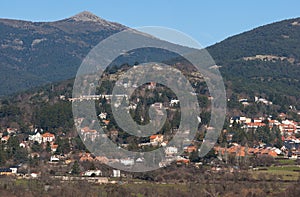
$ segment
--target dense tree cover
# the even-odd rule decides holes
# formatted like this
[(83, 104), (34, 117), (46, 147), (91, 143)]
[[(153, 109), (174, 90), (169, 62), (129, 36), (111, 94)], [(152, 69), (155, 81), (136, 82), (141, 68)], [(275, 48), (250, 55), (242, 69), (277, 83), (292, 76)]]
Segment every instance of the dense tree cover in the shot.
[[(250, 96), (266, 94), (267, 98), (277, 104), (286, 107), (286, 105), (297, 105), (298, 109), (300, 108), (299, 103), (299, 76), (300, 48), (299, 50), (300, 40), (299, 26), (291, 24), (298, 19), (291, 19), (267, 25), (229, 38), (208, 48), (208, 50), (218, 65), (222, 66), (220, 70), (228, 87), (233, 92), (239, 94), (244, 93)], [(253, 57), (257, 55), (270, 55), (292, 59), (294, 61), (280, 60), (243, 60), (244, 57)]]
[(3, 100), (1, 105), (0, 103), (0, 124), (4, 127), (8, 127), (12, 125), (14, 125), (23, 130), (25, 129), (24, 126), (25, 128), (24, 120), (22, 116), (22, 112), (20, 108), (14, 104), (6, 100)]
[(28, 153), (26, 149), (20, 147), (19, 144), (20, 143), (18, 137), (16, 136), (11, 136), (7, 142), (8, 143), (4, 144), (0, 142), (0, 165), (5, 165), (7, 161), (12, 160), (15, 162), (21, 162), (19, 163), (26, 162), (28, 159)]
[(242, 58), (243, 57), (254, 56), (258, 54), (270, 54), (282, 56), (286, 57), (289, 56), (299, 59), (300, 50), (298, 46), (299, 46), (300, 40), (299, 26), (295, 25), (292, 25), (292, 23), (298, 20), (299, 22), (299, 18), (295, 19), (286, 20), (270, 24), (260, 27), (254, 29), (232, 37), (225, 39), (225, 40), (210, 47), (208, 47), (208, 50), (213, 57), (217, 62), (229, 60)]
[(264, 95), (265, 96), (276, 104), (284, 106), (287, 105), (296, 105), (298, 108), (298, 101), (300, 89), (299, 83), (298, 83), (300, 74), (299, 72), (298, 65), (287, 62), (276, 62), (254, 61), (250, 61), (240, 60), (238, 61), (230, 62), (230, 65), (221, 68), (221, 71), (225, 79), (225, 83), (229, 82), (232, 84), (230, 88), (234, 93), (239, 94), (245, 94), (251, 96), (255, 95), (260, 96)]
[(58, 145), (57, 149), (55, 153), (59, 155), (61, 155), (66, 154), (70, 152), (70, 145), (69, 140), (70, 139), (66, 138), (61, 139), (59, 136), (56, 141), (57, 146)]
[(46, 130), (53, 130), (55, 131), (61, 128), (65, 129), (67, 131), (73, 129), (74, 122), (72, 117), (73, 117), (72, 113), (71, 102), (63, 101), (61, 101), (54, 104), (47, 103), (39, 109), (37, 111), (35, 115), (35, 125)]
[(75, 150), (83, 151), (87, 151), (87, 150), (84, 144), (79, 136), (75, 137), (72, 139), (72, 144)]
[(31, 151), (34, 152), (41, 152), (43, 149), (41, 144), (40, 144), (36, 141), (32, 143), (31, 147)]
[(11, 121), (11, 117), (13, 119), (19, 116), (20, 116), (21, 112), (21, 111), (17, 106), (11, 105), (2, 105), (0, 109), (0, 117), (3, 118), (9, 118)]

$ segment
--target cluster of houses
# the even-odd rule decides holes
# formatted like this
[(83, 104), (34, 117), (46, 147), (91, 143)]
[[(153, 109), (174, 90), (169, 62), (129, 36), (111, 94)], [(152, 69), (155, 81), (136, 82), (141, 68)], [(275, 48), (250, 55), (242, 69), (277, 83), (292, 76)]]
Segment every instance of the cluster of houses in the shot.
[(32, 135), (29, 135), (29, 141), (38, 142), (39, 144), (44, 143), (50, 142), (50, 143), (55, 141), (55, 135), (51, 133), (47, 132), (42, 134), (39, 133), (41, 132), (38, 132)]
[[(178, 155), (179, 151), (177, 147), (173, 146), (168, 146), (168, 141), (164, 140), (164, 135), (160, 134), (154, 134), (149, 137), (150, 142), (137, 144), (140, 147), (147, 146), (160, 147), (164, 149), (165, 155), (167, 159), (166, 164), (171, 162), (173, 161), (177, 161), (177, 163), (183, 163), (185, 164), (190, 163), (188, 156), (184, 157)], [(121, 164), (125, 166), (132, 166), (139, 163), (143, 163), (146, 161), (145, 160), (142, 156), (137, 158), (118, 158), (120, 159), (113, 158), (115, 159), (108, 158), (104, 156), (94, 156), (93, 154), (89, 153), (80, 153), (79, 156), (79, 161), (82, 162), (86, 161), (93, 162), (100, 162), (104, 164), (113, 163), (117, 163)], [(187, 154), (187, 155), (193, 152), (197, 152), (197, 146), (194, 145), (189, 143), (183, 146), (183, 152)], [(129, 145), (127, 144), (121, 144), (120, 146), (124, 148), (125, 148)], [(164, 165), (164, 160), (161, 165), (165, 166)]]
[[(280, 114), (281, 121), (268, 118), (267, 125), (265, 117), (251, 118), (241, 116), (237, 117), (232, 117), (230, 120), (230, 124), (231, 128), (235, 124), (240, 124), (242, 128), (247, 130), (251, 129), (255, 129), (269, 125), (270, 128), (277, 127), (283, 136), (284, 146), (279, 149), (274, 147), (261, 146), (253, 147), (242, 146), (233, 142), (229, 148), (225, 147), (215, 146), (214, 148), (215, 154), (222, 158), (226, 157), (228, 155), (233, 155), (239, 157), (244, 157), (258, 155), (267, 155), (272, 157), (287, 156), (290, 158), (296, 159), (300, 158), (300, 139), (296, 138), (295, 134), (300, 133), (300, 123), (286, 119), (286, 114)], [(198, 147), (191, 142), (183, 142), (183, 146), (184, 156), (178, 156), (179, 151), (177, 147), (173, 146), (168, 146), (168, 142), (162, 134), (155, 134), (150, 136), (149, 137), (149, 142), (137, 144), (140, 147), (149, 146), (158, 147), (162, 147), (165, 152), (167, 160), (160, 163), (161, 166), (166, 166), (169, 161), (175, 161), (179, 164), (190, 164), (189, 154), (198, 151)], [(110, 159), (104, 156), (95, 156), (90, 153), (83, 152), (85, 153), (79, 153), (79, 162), (99, 162), (105, 164), (117, 162), (125, 166), (132, 166), (138, 163), (143, 163), (146, 161), (142, 156), (138, 158), (130, 158)], [(44, 145), (50, 142), (51, 152), (55, 153), (58, 147), (55, 143), (55, 135), (49, 132), (39, 132), (36, 130), (33, 135), (29, 135), (28, 140), (20, 142), (20, 147), (24, 148), (28, 148), (33, 141)], [(84, 127), (80, 129), (80, 135), (83, 141), (88, 140), (94, 141), (100, 139), (107, 139), (107, 134), (101, 134), (95, 130), (88, 127)], [(11, 128), (7, 128), (5, 137), (0, 133), (0, 138), (3, 143), (7, 142), (12, 135), (18, 132), (16, 129)], [(108, 119), (108, 114), (102, 111), (98, 116), (103, 126), (107, 125), (111, 122)], [(89, 170), (81, 173), (82, 176), (102, 176), (102, 172), (99, 170)], [(14, 167), (0, 169), (0, 175), (9, 175), (18, 173)], [(104, 97), (101, 95), (99, 95), (78, 98), (78, 100), (97, 100)], [(262, 98), (255, 97), (255, 102), (267, 105), (272, 105), (272, 102)], [(113, 129), (107, 133), (111, 139), (117, 139), (119, 134), (117, 130)], [(162, 103), (155, 103), (152, 105), (158, 113), (162, 111), (163, 105)], [(59, 162), (61, 158), (59, 156), (52, 154), (50, 162), (55, 163)], [(179, 104), (179, 100), (175, 99), (172, 99), (169, 104), (170, 107), (175, 107)], [(120, 177), (120, 171), (114, 169), (113, 176), (116, 177)], [(76, 120), (76, 126), (80, 126), (84, 119), (80, 118)], [(248, 99), (241, 99), (240, 102), (244, 105), (249, 105)], [(153, 89), (157, 85), (151, 82), (148, 86), (149, 89)], [(70, 164), (75, 160), (65, 159), (65, 164)], [(125, 147), (129, 144), (120, 144), (121, 147)], [(112, 96), (105, 95), (109, 100)], [(119, 95), (121, 100), (125, 95)], [(130, 105), (134, 108), (137, 106)], [(71, 101), (76, 101), (76, 99)]]
[(287, 137), (289, 138), (285, 139), (284, 144), (280, 149), (275, 147), (269, 147), (264, 144), (260, 146), (256, 147), (252, 147), (242, 146), (238, 144), (234, 143), (233, 142), (229, 148), (219, 146), (215, 146), (214, 148), (215, 154), (219, 156), (219, 158), (223, 159), (227, 157), (228, 155), (232, 155), (236, 157), (240, 157), (255, 156), (267, 155), (273, 157), (273, 158), (280, 157), (286, 158), (294, 160), (300, 159), (300, 141), (299, 139), (295, 139), (295, 137)]
[(251, 148), (246, 146), (242, 146), (238, 144), (234, 143), (233, 143), (231, 147), (227, 148), (225, 147), (215, 146), (214, 149), (216, 154), (222, 157), (223, 157), (230, 154), (238, 157), (242, 157), (258, 155), (268, 155), (273, 157), (277, 157), (277, 156), (282, 154), (282, 152), (280, 149), (273, 147), (257, 147)]
[[(51, 133), (47, 132), (46, 132), (42, 134), (36, 130), (34, 135), (29, 135), (28, 140), (23, 140), (25, 141), (20, 142), (19, 146), (22, 148), (28, 148), (30, 142), (36, 142), (39, 144), (45, 143), (49, 142), (51, 144), (51, 148), (53, 152), (55, 152), (57, 147), (58, 146), (54, 144), (55, 140), (55, 135)], [(7, 143), (7, 142), (10, 138), (12, 136), (18, 133), (18, 130), (13, 128), (7, 128), (6, 131), (7, 135), (4, 135), (4, 133), (0, 133), (0, 138), (2, 143)]]
[[(56, 138), (55, 135), (49, 132), (45, 132), (36, 130), (35, 129), (34, 134), (28, 136), (27, 140), (21, 142), (19, 145), (22, 148), (30, 148), (31, 144), (36, 143), (40, 144), (44, 146), (48, 143), (50, 143), (51, 149), (52, 154), (49, 160), (49, 165), (53, 164), (57, 165), (61, 161), (65, 161), (60, 164), (69, 165), (76, 160), (68, 158), (63, 155), (56, 155), (55, 152), (58, 146), (55, 142)], [(37, 178), (41, 176), (41, 173), (32, 172), (29, 174), (19, 174), (18, 169), (21, 165), (19, 166), (14, 166), (7, 168), (0, 168), (0, 175), (7, 176), (23, 176), (23, 178)], [(83, 152), (85, 153), (79, 153), (79, 162), (89, 161), (92, 162), (97, 161), (103, 163), (111, 162), (107, 158), (103, 157), (94, 157), (92, 154)], [(102, 176), (102, 171), (97, 169), (93, 170), (82, 171), (80, 174), (81, 176), (90, 177), (98, 177)], [(10, 137), (18, 132), (16, 129), (7, 128), (8, 135), (2, 136), (2, 132), (0, 137), (2, 142), (5, 143), (9, 140)], [(120, 177), (121, 175), (120, 170), (114, 170), (112, 176), (113, 177)], [(83, 128), (83, 133), (94, 133), (96, 132), (87, 128)], [(130, 162), (125, 159), (120, 161), (126, 165), (131, 165)], [(39, 157), (39, 153), (30, 153), (30, 156), (35, 156)]]
[[(276, 157), (280, 155), (287, 157), (291, 159), (300, 159), (300, 138), (295, 137), (300, 133), (300, 123), (296, 122), (297, 121), (287, 119), (285, 113), (280, 113), (278, 121), (270, 118), (267, 119), (267, 125), (264, 117), (257, 118), (251, 119), (253, 118), (241, 117), (232, 117), (230, 120), (230, 126), (232, 127), (234, 123), (240, 124), (241, 128), (243, 128), (247, 130), (252, 129), (256, 129), (260, 127), (263, 127), (268, 125), (270, 129), (277, 127), (281, 133), (282, 137), (283, 145), (280, 149), (272, 147), (265, 147), (265, 146), (254, 148), (247, 148), (239, 145), (235, 145), (227, 149), (220, 147), (215, 147), (215, 152), (221, 155), (227, 154), (234, 154), (242, 157), (246, 155), (269, 155), (273, 157)], [(227, 138), (233, 137), (228, 134)]]
[[(270, 101), (264, 98), (260, 98), (256, 96), (254, 98), (254, 103), (261, 103), (265, 105), (271, 105), (274, 104)], [(248, 99), (244, 98), (240, 99), (239, 98), (239, 102), (244, 106), (249, 106), (251, 103)]]
[[(268, 124), (270, 128), (277, 127), (278, 127), (282, 135), (286, 135), (291, 136), (297, 133), (300, 133), (300, 125), (299, 123), (292, 120), (284, 119), (281, 120), (281, 121), (268, 118)], [(258, 127), (262, 127), (266, 126), (265, 119), (264, 117), (255, 118), (251, 118), (240, 116), (236, 117), (232, 117), (230, 120), (230, 127), (235, 123), (239, 124), (245, 129), (257, 129)], [(285, 114), (282, 113), (278, 116), (281, 117), (285, 117)]]
[(14, 134), (18, 133), (18, 130), (14, 128), (8, 128), (7, 127), (6, 132), (0, 132), (0, 138), (2, 143), (6, 143), (9, 139), (11, 135), (16, 135)]

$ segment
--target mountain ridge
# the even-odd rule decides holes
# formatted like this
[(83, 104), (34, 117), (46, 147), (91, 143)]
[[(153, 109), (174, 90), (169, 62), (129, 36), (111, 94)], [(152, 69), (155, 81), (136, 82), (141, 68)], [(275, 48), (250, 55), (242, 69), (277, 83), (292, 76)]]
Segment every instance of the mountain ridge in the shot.
[[(102, 40), (111, 35), (128, 28), (120, 24), (111, 22), (98, 18), (98, 22), (86, 21), (79, 20), (75, 21), (74, 18), (87, 17), (85, 12), (79, 15), (53, 22), (33, 22), (16, 20), (0, 19), (0, 60), (0, 77), (1, 81), (0, 86), (0, 95), (7, 95), (33, 87), (39, 86), (49, 82), (55, 82), (74, 77), (79, 66), (82, 60), (93, 47)], [(4, 80), (8, 77), (16, 80), (12, 81), (8, 80)]]
[[(300, 24), (300, 17), (296, 17), (298, 18), (293, 18), (275, 22), (261, 26), (253, 28), (252, 30), (246, 31), (239, 34), (234, 35), (227, 38), (222, 41), (208, 47), (207, 48), (212, 54), (216, 60), (221, 59), (217, 54), (217, 52), (213, 51), (217, 48), (224, 51), (228, 50), (227, 46), (232, 45), (234, 48), (237, 44), (236, 42), (241, 41), (238, 39), (245, 36), (249, 38), (245, 44), (249, 45), (242, 45), (238, 48), (241, 49), (243, 53), (247, 53), (249, 56), (249, 51), (251, 52), (254, 50), (249, 50), (249, 46), (251, 46), (251, 42), (255, 41), (255, 39), (261, 39), (262, 43), (254, 43), (257, 45), (265, 44), (267, 46), (271, 46), (273, 41), (280, 36), (284, 39), (288, 40), (289, 39), (293, 39), (288, 34), (294, 34), (296, 30), (299, 37)], [(276, 49), (276, 51), (267, 51), (266, 48), (262, 48), (263, 51), (252, 53), (252, 55), (259, 55), (260, 52), (263, 55), (267, 55), (267, 53), (280, 53), (280, 49)], [(242, 58), (241, 53), (238, 53), (234, 59)], [(248, 34), (257, 34), (257, 36), (248, 36)], [(298, 55), (299, 60), (300, 58), (299, 52), (292, 55)], [(272, 31), (264, 31), (270, 28), (272, 28)], [(298, 36), (297, 41), (293, 46), (299, 43)], [(224, 47), (220, 47), (221, 44)]]
[[(46, 83), (62, 81), (75, 77), (77, 70), (83, 59), (92, 48), (102, 40), (111, 35), (129, 27), (116, 23), (107, 21), (89, 12), (85, 11), (68, 18), (51, 22), (33, 22), (4, 19), (0, 19), (0, 66), (0, 81), (0, 95), (7, 95), (30, 88), (40, 86)], [(300, 89), (299, 84), (300, 68), (299, 70), (300, 56), (300, 18), (293, 18), (258, 27), (251, 30), (228, 38), (223, 41), (211, 46), (207, 47), (208, 51), (216, 61), (224, 78), (226, 85), (232, 89), (235, 94), (240, 93), (245, 93), (253, 95), (260, 95), (265, 94), (272, 95), (273, 93), (296, 97), (299, 96)], [(147, 57), (135, 57), (139, 59)], [(233, 95), (229, 92), (229, 97)], [(15, 79), (12, 83), (11, 79)]]

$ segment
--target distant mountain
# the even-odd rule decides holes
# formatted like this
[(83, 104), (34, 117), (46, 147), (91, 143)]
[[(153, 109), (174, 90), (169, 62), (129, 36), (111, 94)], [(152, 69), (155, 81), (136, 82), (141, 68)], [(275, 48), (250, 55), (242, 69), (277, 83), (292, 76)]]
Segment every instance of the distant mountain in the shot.
[(92, 47), (102, 40), (113, 34), (127, 28), (120, 24), (106, 21), (88, 12), (82, 12), (72, 17), (62, 20), (54, 22), (32, 22), (16, 20), (0, 19), (0, 95), (7, 95), (22, 90), (48, 83), (68, 79), (74, 77), (79, 66), (82, 60), (87, 54)]
[(230, 59), (238, 59), (244, 57), (250, 56), (254, 56), (260, 54), (265, 55), (269, 55), (271, 54), (286, 57), (296, 58), (299, 64), (300, 56), (300, 18), (295, 18), (274, 23), (262, 26), (254, 29), (228, 38), (221, 42), (209, 47), (208, 48), (211, 53), (217, 61), (224, 61)]
[[(83, 12), (69, 18), (54, 22), (32, 22), (4, 19), (0, 19), (0, 95), (7, 95), (22, 90), (42, 85), (49, 82), (58, 82), (74, 77), (82, 60), (92, 48), (102, 40), (115, 33), (128, 28), (120, 24), (109, 22), (88, 12)], [(229, 98), (239, 95), (251, 96), (255, 95), (266, 97), (276, 103), (282, 103), (287, 102), (300, 103), (300, 18), (296, 18), (266, 25), (232, 37), (207, 48), (218, 65), (226, 83)], [(163, 51), (154, 53), (149, 49), (144, 49), (131, 54), (130, 58), (133, 62), (127, 62), (133, 64), (135, 60), (140, 63), (151, 61), (147, 57), (156, 56), (152, 60), (169, 60), (177, 56)]]

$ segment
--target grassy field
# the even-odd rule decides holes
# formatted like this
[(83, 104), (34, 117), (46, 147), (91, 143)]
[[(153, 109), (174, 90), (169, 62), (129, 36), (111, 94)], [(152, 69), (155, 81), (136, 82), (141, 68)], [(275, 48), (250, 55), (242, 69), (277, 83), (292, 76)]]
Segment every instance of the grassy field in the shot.
[(295, 181), (299, 179), (300, 175), (300, 171), (294, 171), (296, 170), (300, 170), (300, 167), (294, 165), (292, 166), (273, 166), (269, 167), (265, 170), (263, 170), (251, 171), (252, 175), (254, 179), (259, 180), (264, 177), (269, 180), (275, 179), (279, 180), (290, 181)]
[[(71, 197), (75, 196), (82, 197), (95, 196), (110, 197), (127, 196), (141, 197), (156, 196), (167, 197), (171, 196), (174, 197), (213, 196), (224, 196), (228, 197), (239, 196), (252, 196), (254, 195), (260, 197), (277, 195), (282, 195), (291, 184), (298, 184), (294, 182), (280, 182), (276, 181), (269, 182), (264, 180), (260, 181), (218, 181), (214, 183), (208, 183), (204, 180), (203, 182), (199, 183), (190, 182), (186, 183), (172, 183), (150, 182), (145, 181), (139, 182), (134, 181), (130, 183), (108, 184), (99, 185), (81, 181), (75, 182), (67, 182), (47, 181), (44, 183), (39, 180), (28, 180), (0, 179), (0, 196), (4, 196), (8, 197), (12, 196), (16, 197), (47, 196), (60, 196)], [(267, 172), (271, 178), (273, 173), (280, 174), (283, 176), (291, 173), (291, 177), (288, 177), (289, 179), (298, 177), (298, 172), (279, 170), (266, 170), (265, 172), (261, 171), (253, 171), (253, 175), (260, 177), (262, 172), (262, 174)], [(49, 186), (46, 190), (45, 184)]]
[(300, 167), (292, 165), (290, 166), (272, 166), (268, 168), (268, 170), (273, 171), (300, 171)]
[(296, 163), (296, 161), (295, 160), (287, 159), (279, 159), (281, 160), (277, 160), (280, 165), (295, 165)]

